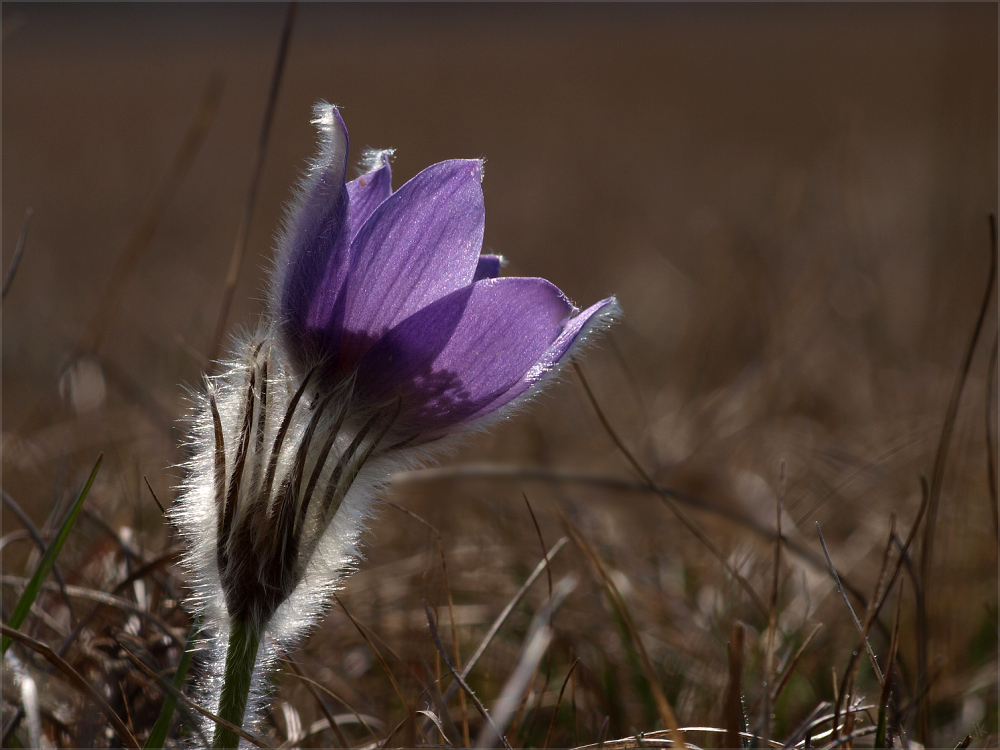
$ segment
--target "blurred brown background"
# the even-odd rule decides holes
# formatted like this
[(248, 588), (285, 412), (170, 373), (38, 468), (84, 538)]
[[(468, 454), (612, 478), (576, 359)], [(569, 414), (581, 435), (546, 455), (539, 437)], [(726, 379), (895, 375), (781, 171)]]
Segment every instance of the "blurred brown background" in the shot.
[[(580, 305), (617, 293), (625, 316), (583, 362), (613, 425), (660, 480), (771, 518), (780, 459), (788, 461), (787, 509), (802, 538), (815, 547), (813, 521), (821, 521), (840, 561), (870, 589), (892, 511), (906, 531), (919, 505), (918, 473), (930, 473), (945, 408), (982, 299), (989, 261), (987, 217), (997, 206), (997, 8), (995, 4), (303, 5), (299, 7), (229, 326), (249, 325), (258, 312), (273, 239), (289, 190), (315, 146), (309, 107), (320, 98), (338, 104), (349, 127), (355, 164), (364, 147), (393, 147), (396, 187), (429, 163), (452, 157), (486, 157), (486, 248), (510, 259), (506, 274), (549, 277)], [(39, 522), (80, 480), (100, 449), (109, 454), (94, 501), (109, 518), (134, 526), (154, 548), (165, 533), (139, 479), (145, 475), (166, 504), (177, 476), (181, 384), (198, 385), (248, 184), (285, 6), (265, 4), (3, 4), (3, 269), (10, 263), (27, 207), (34, 211), (23, 260), (3, 307), (3, 484)], [(550, 544), (560, 533), (556, 511), (567, 508), (637, 589), (660, 596), (646, 620), (684, 722), (710, 723), (725, 674), (725, 643), (737, 603), (719, 600), (725, 576), (654, 499), (513, 483), (456, 483), (409, 489), (397, 497), (439, 524), (467, 572), (513, 558), (533, 566), (539, 550), (519, 492), (528, 489)], [(984, 452), (989, 347), (997, 331), (993, 306), (969, 376), (942, 498), (935, 558), (943, 587), (934, 590), (943, 682), (936, 723), (944, 743), (997, 705), (990, 679), (990, 654), (968, 645), (996, 625), (996, 550)], [(478, 437), (456, 462), (480, 459), (629, 475), (572, 377), (494, 436)], [(102, 346), (83, 360), (70, 356), (100, 304), (117, 259), (171, 165), (207, 85), (218, 76), (225, 86), (208, 134), (127, 284)], [(391, 512), (374, 526), (370, 571), (383, 570), (427, 540)], [(488, 577), (451, 582), (488, 622), (505, 599)], [(398, 608), (413, 607), (417, 633), (432, 561), (414, 568), (424, 579), (385, 596)], [(767, 563), (767, 549), (741, 553), (741, 531), (703, 519), (734, 559)], [(643, 713), (625, 706), (613, 732), (642, 727)], [(817, 662), (813, 697), (829, 692), (829, 668)], [(367, 607), (366, 571), (349, 590)], [(826, 621), (845, 619), (835, 600), (826, 599)], [(23, 546), (4, 551), (7, 566), (25, 559)], [(715, 638), (697, 646), (698, 627)]]

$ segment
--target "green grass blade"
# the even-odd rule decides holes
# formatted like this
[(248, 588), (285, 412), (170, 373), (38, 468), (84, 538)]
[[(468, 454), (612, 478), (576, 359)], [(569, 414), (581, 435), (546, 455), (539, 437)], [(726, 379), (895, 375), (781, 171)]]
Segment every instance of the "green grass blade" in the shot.
[[(176, 706), (176, 697), (171, 693), (166, 698), (158, 718), (143, 746), (144, 750), (158, 750), (162, 747), (168, 732)], [(172, 681), (172, 685), (179, 693), (182, 689), (186, 678), (187, 672), (193, 658), (194, 650), (194, 642), (200, 628), (200, 621), (196, 619), (191, 628), (185, 648)]]
[[(25, 588), (6, 624), (13, 629), (20, 628), (37, 596), (45, 579), (50, 572), (80, 512), (92, 486), (103, 460), (103, 454), (101, 452), (88, 479), (62, 525), (57, 536), (47, 549), (38, 567)], [(0, 654), (5, 654), (12, 642), (12, 638), (4, 636), (0, 642)]]

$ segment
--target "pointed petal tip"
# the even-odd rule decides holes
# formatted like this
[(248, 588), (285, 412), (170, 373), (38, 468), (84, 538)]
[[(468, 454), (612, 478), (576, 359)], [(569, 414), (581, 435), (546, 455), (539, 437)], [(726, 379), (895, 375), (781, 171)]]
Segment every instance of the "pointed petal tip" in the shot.
[(320, 132), (320, 156), (317, 165), (322, 165), (343, 161), (346, 167), (346, 159), (349, 143), (349, 139), (347, 127), (336, 106), (320, 101), (313, 106), (313, 112), (314, 116), (311, 122)]
[(395, 153), (395, 149), (374, 149), (370, 148), (365, 150), (362, 156), (361, 165), (364, 175), (381, 169), (391, 169), (390, 163)]
[(324, 101), (319, 101), (313, 105), (313, 118), (310, 122), (324, 132), (329, 132), (335, 125), (346, 132), (346, 126), (340, 114), (337, 106)]
[(465, 174), (481, 183), (483, 178), (484, 159), (449, 159), (437, 163), (426, 169), (435, 170), (457, 176)]
[(596, 303), (585, 310), (581, 315), (585, 315), (589, 318), (596, 317), (595, 323), (605, 326), (615, 322), (622, 316), (622, 309), (616, 297), (613, 295)]
[(506, 260), (500, 255), (485, 254), (479, 256), (476, 270), (473, 278), (473, 282), (479, 281), (485, 279), (494, 278), (498, 277), (503, 266), (506, 265)]
[(596, 303), (581, 312), (574, 311), (573, 316), (568, 319), (560, 333), (540, 360), (528, 372), (523, 380), (525, 388), (534, 388), (542, 384), (548, 375), (560, 369), (574, 353), (589, 345), (594, 333), (605, 330), (613, 324), (622, 312), (615, 297), (611, 296)]

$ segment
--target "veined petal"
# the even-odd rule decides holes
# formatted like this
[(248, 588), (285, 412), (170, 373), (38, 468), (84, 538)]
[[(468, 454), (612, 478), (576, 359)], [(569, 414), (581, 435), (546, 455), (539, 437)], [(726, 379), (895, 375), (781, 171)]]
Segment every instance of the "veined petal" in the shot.
[(403, 395), (406, 427), (420, 432), (432, 432), (489, 412), (517, 396), (504, 397), (511, 388), (519, 387), (554, 347), (575, 309), (554, 285), (539, 278), (504, 278), (483, 280), (442, 297), (399, 323), (379, 340), (360, 363), (358, 380), (373, 398), (387, 399)]
[(345, 283), (344, 316), (334, 324), (344, 329), (337, 370), (349, 370), (384, 333), (419, 310), (450, 293), (468, 286), (472, 282), (482, 244), (485, 215), (481, 182), (481, 163), (477, 160), (453, 160), (436, 164), (423, 170), (378, 206), (358, 232), (350, 247), (351, 267)]
[(478, 259), (476, 270), (474, 274), (474, 281), (477, 281), (488, 278), (495, 278), (499, 276), (501, 268), (504, 262), (502, 257), (498, 255), (481, 255)]
[(301, 186), (298, 197), (290, 210), (287, 229), (279, 245), (276, 264), (278, 270), (275, 282), (280, 326), (293, 360), (301, 367), (321, 345), (315, 340), (317, 330), (330, 329), (329, 320), (333, 317), (348, 269), (349, 230), (348, 223), (350, 197), (345, 182), (348, 136), (346, 127), (336, 108), (326, 103), (314, 106), (314, 123), (320, 130), (320, 152), (312, 162)]

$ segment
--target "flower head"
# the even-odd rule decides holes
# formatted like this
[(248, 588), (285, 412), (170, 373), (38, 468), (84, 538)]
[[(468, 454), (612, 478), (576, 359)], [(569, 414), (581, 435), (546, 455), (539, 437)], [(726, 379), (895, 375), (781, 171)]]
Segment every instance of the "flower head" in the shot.
[[(351, 563), (374, 493), (396, 469), (426, 461), (440, 441), (523, 399), (565, 360), (584, 334), (617, 309), (612, 297), (579, 312), (553, 284), (539, 278), (499, 278), (500, 257), (480, 254), (485, 223), (480, 160), (451, 160), (426, 168), (393, 193), (388, 151), (372, 153), (368, 172), (346, 183), (347, 129), (334, 106), (317, 105), (315, 112), (321, 135), (321, 150), (305, 178), (278, 247), (269, 309), (255, 334), (236, 342), (232, 357), (195, 400), (188, 479), (173, 515), (190, 543), (187, 564), (194, 574), (194, 604), (213, 636), (214, 659), (202, 689), (208, 706), (240, 721), (250, 692), (249, 716), (259, 716), (267, 691), (266, 675), (278, 654), (306, 634), (322, 614), (332, 592)], [(253, 687), (239, 676), (253, 665)]]
[(500, 258), (481, 254), (485, 217), (480, 160), (451, 160), (429, 166), (393, 193), (387, 152), (375, 153), (370, 172), (345, 183), (348, 135), (338, 111), (330, 105), (317, 105), (314, 117), (322, 138), (320, 154), (309, 172), (279, 249), (273, 301), (282, 342), (300, 373), (319, 364), (323, 380), (335, 384), (354, 372), (359, 396), (374, 402), (402, 399), (398, 431), (435, 437), (486, 416), (521, 397), (564, 359), (581, 335), (615, 308), (614, 298), (605, 299), (580, 313), (555, 286), (541, 278), (499, 278)]

